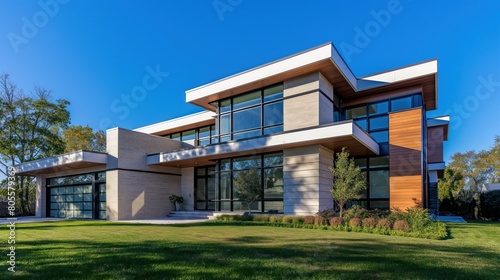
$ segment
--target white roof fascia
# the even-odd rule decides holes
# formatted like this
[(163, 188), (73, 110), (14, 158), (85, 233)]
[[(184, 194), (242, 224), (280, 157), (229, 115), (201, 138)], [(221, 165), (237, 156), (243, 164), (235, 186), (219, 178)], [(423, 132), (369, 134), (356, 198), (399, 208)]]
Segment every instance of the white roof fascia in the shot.
[(107, 164), (107, 154), (93, 152), (83, 151), (74, 152), (53, 156), (43, 159), (28, 162), (17, 165), (15, 167), (17, 173), (22, 173), (44, 169), (53, 167), (62, 166), (68, 164), (80, 162), (85, 162), (103, 164)]
[(347, 123), (338, 124), (331, 126), (327, 126), (292, 132), (287, 132), (279, 134), (245, 140), (235, 141), (208, 146), (162, 153), (147, 156), (147, 164), (155, 164), (172, 161), (191, 159), (213, 155), (220, 155), (237, 152), (243, 152), (270, 147), (277, 147), (285, 145), (332, 138), (346, 136), (353, 136), (365, 146), (376, 154), (379, 154), (379, 144), (358, 126), (352, 122), (345, 122)]
[(209, 96), (216, 93), (228, 90), (243, 85), (262, 80), (268, 77), (273, 76), (320, 61), (332, 57), (332, 47), (331, 43), (329, 43), (310, 50), (294, 55), (242, 72), (214, 82), (186, 91), (186, 102), (191, 102), (198, 99)]
[(197, 113), (193, 114), (166, 121), (146, 126), (134, 129), (133, 131), (140, 132), (148, 134), (152, 134), (158, 132), (188, 125), (196, 123), (202, 122), (213, 119), (215, 117), (215, 113), (210, 111), (204, 111)]
[(427, 121), (427, 127), (431, 127), (440, 126), (449, 125), (450, 120), (450, 116), (440, 116), (442, 117), (428, 118)]

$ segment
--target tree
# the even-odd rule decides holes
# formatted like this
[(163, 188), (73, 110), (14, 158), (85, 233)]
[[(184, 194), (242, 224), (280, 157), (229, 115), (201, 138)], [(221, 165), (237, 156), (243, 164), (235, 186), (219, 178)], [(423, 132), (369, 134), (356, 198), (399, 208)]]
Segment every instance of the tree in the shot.
[[(53, 103), (50, 98), (51, 92), (36, 86), (32, 95), (28, 96), (11, 81), (8, 74), (0, 75), (0, 128), (0, 161), (3, 166), (14, 165), (43, 158), (55, 154), (61, 154), (64, 150), (64, 143), (61, 136), (62, 130), (68, 127), (70, 115), (67, 109), (69, 102), (65, 100), (57, 100)], [(34, 199), (30, 193), (34, 187), (33, 177), (25, 176), (17, 179), (17, 191), (20, 214), (33, 214), (33, 209), (29, 206)], [(1, 168), (0, 172), (7, 176), (6, 172)]]
[(362, 192), (366, 190), (366, 182), (364, 174), (361, 172), (361, 168), (356, 165), (354, 159), (349, 157), (349, 153), (344, 146), (341, 152), (336, 154), (337, 158), (333, 167), (329, 167), (334, 177), (334, 187), (330, 190), (332, 197), (339, 207), (340, 211), (340, 217), (342, 217), (344, 207), (348, 201), (361, 198)]
[(105, 152), (106, 148), (106, 140), (104, 132), (100, 130), (95, 133), (93, 131), (88, 125), (84, 127), (80, 125), (74, 126), (74, 125), (69, 127), (63, 131), (63, 140), (65, 144), (65, 148), (64, 152), (71, 152), (81, 150), (93, 151), (98, 152)]
[(443, 178), (439, 179), (438, 184), (438, 198), (440, 202), (440, 208), (443, 210), (454, 211), (456, 207), (455, 197), (457, 196), (459, 190), (463, 189), (463, 177), (459, 171), (456, 171), (449, 167), (446, 167)]
[(237, 198), (246, 202), (250, 214), (251, 212), (251, 205), (257, 200), (261, 197), (262, 190), (261, 183), (261, 178), (260, 173), (258, 169), (252, 169), (244, 171), (239, 171), (234, 181), (235, 189), (234, 193)]

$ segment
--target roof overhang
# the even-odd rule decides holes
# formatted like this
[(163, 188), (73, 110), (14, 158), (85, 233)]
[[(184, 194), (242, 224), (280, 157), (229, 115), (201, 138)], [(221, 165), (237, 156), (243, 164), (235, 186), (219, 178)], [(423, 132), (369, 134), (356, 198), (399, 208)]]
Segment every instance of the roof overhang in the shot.
[(24, 163), (14, 166), (16, 170), (16, 175), (25, 176), (35, 176), (39, 174), (43, 174), (57, 172), (72, 169), (76, 169), (99, 166), (106, 167), (108, 155), (104, 153), (81, 151), (73, 152)]
[(427, 121), (427, 127), (437, 127), (442, 126), (444, 129), (443, 134), (444, 140), (448, 140), (449, 125), (450, 121), (450, 116), (440, 116), (442, 117), (428, 118)]
[(356, 78), (331, 42), (319, 46), (282, 59), (239, 73), (205, 85), (186, 91), (186, 101), (210, 110), (215, 110), (211, 102), (276, 83), (312, 72), (321, 72), (333, 85), (336, 93), (346, 100), (364, 97), (368, 94), (378, 94), (377, 88), (384, 92), (389, 85), (391, 90), (414, 86), (421, 86), (428, 110), (435, 108), (437, 101), (437, 63), (436, 59), (360, 78)]
[(346, 121), (339, 123), (292, 131), (288, 131), (276, 134), (217, 144), (174, 151), (160, 153), (147, 156), (147, 164), (177, 167), (184, 167), (201, 166), (210, 164), (214, 164), (213, 160), (259, 153), (278, 151), (285, 149), (310, 145), (322, 145), (334, 151), (339, 151), (346, 146), (352, 156), (358, 156), (379, 155), (379, 146), (373, 138), (356, 124), (351, 121)]
[(205, 111), (193, 114), (170, 120), (134, 129), (134, 131), (140, 132), (148, 134), (159, 135), (164, 135), (172, 132), (176, 132), (186, 130), (203, 126), (215, 124), (215, 113), (210, 111)]

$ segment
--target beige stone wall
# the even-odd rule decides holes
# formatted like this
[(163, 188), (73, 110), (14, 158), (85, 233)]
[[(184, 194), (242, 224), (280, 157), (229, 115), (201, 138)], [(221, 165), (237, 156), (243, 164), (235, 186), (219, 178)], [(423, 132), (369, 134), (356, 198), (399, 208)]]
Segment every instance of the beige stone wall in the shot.
[(181, 142), (161, 137), (119, 128), (107, 130), (107, 152), (109, 153), (107, 169), (107, 214), (109, 220), (143, 219), (164, 217), (175, 208), (168, 198), (171, 194), (181, 195), (181, 170), (177, 168), (147, 165), (145, 157), (149, 154), (179, 149), (181, 148)]
[[(284, 81), (284, 131), (316, 126), (333, 122), (333, 103), (327, 98), (333, 99), (333, 87), (329, 81), (319, 72), (314, 72), (300, 77)], [(320, 90), (325, 94), (328, 98), (321, 94)]]
[(195, 206), (194, 203), (195, 203), (194, 188), (195, 183), (194, 180), (194, 167), (189, 167), (191, 168), (183, 168), (181, 171), (182, 175), (181, 180), (181, 194), (184, 199), (184, 203), (180, 205), (182, 210), (193, 211)]
[(284, 149), (284, 210), (285, 214), (294, 214), (301, 215), (314, 214), (319, 211), (330, 208), (334, 205), (329, 191), (333, 184), (333, 176), (329, 169), (333, 162), (333, 152), (330, 150), (320, 145), (309, 146), (289, 149)]
[(133, 171), (117, 170), (116, 172), (118, 180), (117, 195), (117, 203), (114, 203), (114, 199), (112, 196), (113, 191), (107, 193), (109, 218), (111, 220), (145, 219), (150, 218), (159, 218), (164, 217), (170, 212), (174, 210), (173, 204), (169, 201), (168, 197), (173, 194), (180, 195), (180, 176)]

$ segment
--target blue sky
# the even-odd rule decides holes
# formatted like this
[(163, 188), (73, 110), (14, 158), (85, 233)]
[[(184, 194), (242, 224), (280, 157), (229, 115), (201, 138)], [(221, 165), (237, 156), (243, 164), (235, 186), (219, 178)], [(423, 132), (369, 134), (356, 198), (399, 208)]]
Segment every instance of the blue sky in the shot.
[[(43, 0), (39, 1), (1, 0), (0, 5), (0, 73), (8, 73), (19, 86), (29, 92), (36, 85), (52, 90), (54, 99), (64, 98), (71, 102), (70, 110), (73, 124), (89, 125), (95, 129), (104, 129), (118, 126), (131, 129), (200, 111), (196, 106), (185, 103), (185, 91), (227, 76), (301, 51), (331, 41), (337, 47), (356, 76), (363, 76), (434, 58), (439, 58), (439, 101), (437, 110), (429, 112), (430, 116), (451, 115), (452, 123), (448, 142), (445, 146), (445, 158), (460, 151), (485, 149), (491, 146), (495, 135), (500, 135), (499, 107), (500, 103), (500, 1), (413, 1), (409, 0), (355, 1), (266, 1), (260, 0), (152, 1)], [(135, 92), (135, 99), (129, 97)]]

